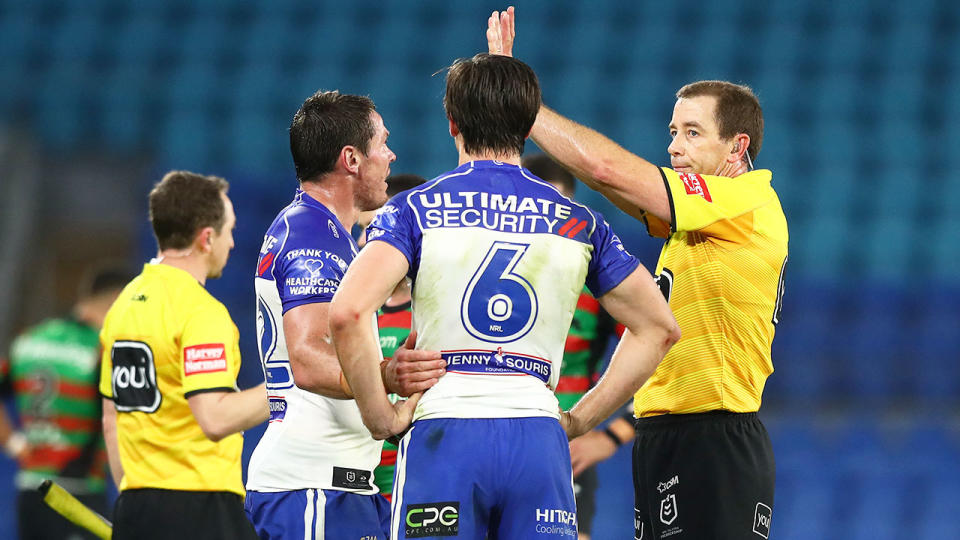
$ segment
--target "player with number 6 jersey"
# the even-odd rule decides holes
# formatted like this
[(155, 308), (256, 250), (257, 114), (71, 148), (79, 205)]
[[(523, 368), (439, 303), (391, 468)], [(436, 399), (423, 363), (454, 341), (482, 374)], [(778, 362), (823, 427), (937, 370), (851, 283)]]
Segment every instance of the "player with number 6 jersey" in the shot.
[[(754, 163), (762, 146), (764, 122), (761, 104), (751, 87), (717, 80), (688, 83), (678, 91), (668, 129), (670, 168), (660, 167), (626, 150), (603, 135), (542, 106), (530, 135), (541, 149), (628, 214), (643, 221), (652, 235), (667, 238), (658, 265), (658, 282), (678, 320), (684, 336), (634, 397), (636, 439), (634, 445), (635, 537), (682, 539), (768, 537), (774, 502), (775, 462), (771, 440), (757, 413), (767, 376), (772, 372), (771, 345), (780, 315), (788, 250), (788, 226), (768, 170), (754, 170)], [(609, 432), (598, 432), (571, 444), (571, 452), (594, 461), (612, 453), (630, 431), (628, 418), (612, 421)], [(515, 10), (511, 7), (488, 18), (488, 51), (511, 56), (515, 34)]]
[[(524, 539), (534, 537), (577, 538), (577, 523), (567, 439), (587, 431), (625, 402), (651, 373), (680, 332), (653, 280), (598, 213), (574, 202), (520, 166), (520, 154), (540, 103), (539, 85), (531, 68), (515, 59), (484, 54), (456, 62), (448, 72), (445, 105), (459, 154), (459, 166), (419, 188), (399, 194), (380, 210), (367, 231), (367, 244), (348, 271), (331, 305), (331, 330), (343, 370), (354, 392), (366, 425), (376, 437), (385, 438), (407, 427), (384, 394), (378, 377), (370, 376), (379, 345), (374, 334), (363, 323), (406, 275), (413, 280), (413, 316), (418, 348), (441, 351), (448, 373), (419, 399), (410, 429), (400, 442), (392, 506), (391, 539), (455, 536), (466, 538)], [(569, 411), (561, 412), (553, 392), (559, 378), (565, 340), (584, 283), (628, 330), (599, 385)]]

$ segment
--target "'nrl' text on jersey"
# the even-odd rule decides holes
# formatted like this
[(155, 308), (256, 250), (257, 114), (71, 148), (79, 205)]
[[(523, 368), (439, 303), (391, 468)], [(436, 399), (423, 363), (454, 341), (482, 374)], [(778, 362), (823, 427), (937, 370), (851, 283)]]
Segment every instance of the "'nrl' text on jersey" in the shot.
[[(332, 399), (300, 389), (295, 384), (283, 331), (283, 313), (305, 304), (330, 302), (358, 248), (348, 231), (327, 208), (299, 189), (294, 201), (279, 213), (265, 234), (255, 274), (259, 350), (265, 376), (270, 410), (269, 425), (251, 458), (247, 488), (256, 491), (282, 491), (302, 489), (333, 489), (368, 494), (377, 492), (371, 482), (372, 472), (379, 460), (381, 443), (373, 439), (365, 427), (354, 401)], [(344, 481), (335, 470), (350, 470), (365, 481), (360, 483)]]
[(413, 286), (413, 309), (419, 349), (440, 350), (447, 363), (447, 374), (421, 398), (415, 418), (478, 418), (544, 416), (557, 417), (557, 399), (552, 393), (559, 377), (565, 339), (584, 282), (597, 297), (615, 287), (639, 265), (639, 261), (627, 252), (601, 215), (562, 196), (557, 190), (519, 166), (492, 161), (469, 162), (419, 188), (396, 195), (377, 215), (367, 232), (368, 241), (385, 241), (402, 252), (408, 259)]

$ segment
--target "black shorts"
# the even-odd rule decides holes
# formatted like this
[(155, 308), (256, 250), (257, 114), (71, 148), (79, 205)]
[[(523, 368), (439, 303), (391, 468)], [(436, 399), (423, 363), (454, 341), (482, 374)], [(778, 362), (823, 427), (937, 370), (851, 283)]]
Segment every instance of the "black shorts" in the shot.
[(635, 537), (642, 540), (683, 539), (729, 539), (768, 538), (774, 500), (775, 466), (771, 442), (764, 426), (754, 413), (736, 413), (714, 411), (700, 414), (667, 415), (638, 419), (636, 423), (637, 434), (633, 454), (633, 467), (635, 494)]
[(581, 472), (581, 474), (574, 478), (574, 491), (576, 499), (578, 532), (590, 535), (592, 528), (592, 523), (595, 512), (595, 494), (597, 487), (597, 474), (596, 467), (594, 466)]
[(256, 540), (257, 536), (244, 511), (242, 498), (237, 493), (206, 491), (185, 491), (154, 489), (131, 489), (122, 491), (117, 500), (114, 511), (113, 540), (152, 540), (156, 539), (183, 540), (192, 538), (203, 539), (245, 539)]

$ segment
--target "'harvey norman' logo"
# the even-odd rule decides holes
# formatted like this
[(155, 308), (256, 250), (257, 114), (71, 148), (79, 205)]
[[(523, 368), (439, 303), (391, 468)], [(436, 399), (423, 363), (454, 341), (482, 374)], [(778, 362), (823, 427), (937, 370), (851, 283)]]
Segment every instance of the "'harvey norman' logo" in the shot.
[(705, 181), (701, 175), (690, 173), (677, 173), (684, 185), (685, 190), (688, 195), (698, 195), (703, 197), (708, 202), (713, 202)]
[(227, 371), (227, 363), (224, 344), (203, 344), (184, 348), (184, 369), (185, 375), (189, 375), (222, 371)]

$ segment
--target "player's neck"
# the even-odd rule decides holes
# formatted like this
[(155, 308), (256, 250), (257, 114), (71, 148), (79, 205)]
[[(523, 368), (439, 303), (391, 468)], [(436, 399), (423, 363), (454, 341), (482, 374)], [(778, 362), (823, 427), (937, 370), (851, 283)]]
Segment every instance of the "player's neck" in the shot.
[(191, 247), (185, 250), (170, 249), (161, 251), (157, 256), (155, 262), (177, 268), (185, 271), (197, 280), (200, 284), (205, 286), (205, 282), (208, 274), (208, 270), (206, 262), (201, 254), (197, 254)]
[(460, 148), (459, 155), (459, 166), (472, 161), (483, 161), (492, 160), (519, 166), (521, 162), (520, 154), (510, 154), (506, 155), (494, 152), (488, 152), (468, 153)]
[(320, 203), (333, 213), (343, 227), (348, 230), (357, 222), (360, 212), (354, 203), (355, 199), (351, 183), (349, 179), (341, 176), (329, 175), (321, 182), (301, 182), (301, 190)]

